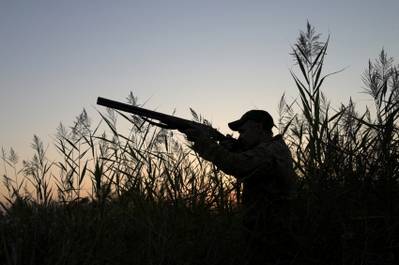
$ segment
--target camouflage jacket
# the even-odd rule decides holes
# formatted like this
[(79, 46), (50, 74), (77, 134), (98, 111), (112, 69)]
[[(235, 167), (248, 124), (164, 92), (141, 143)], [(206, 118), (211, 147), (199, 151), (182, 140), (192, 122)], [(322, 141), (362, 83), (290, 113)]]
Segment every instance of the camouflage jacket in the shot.
[(235, 176), (239, 182), (243, 182), (243, 190), (242, 199), (243, 205), (247, 208), (257, 209), (275, 205), (277, 207), (267, 207), (270, 208), (280, 208), (296, 197), (296, 175), (293, 168), (293, 160), (289, 149), (283, 140), (281, 135), (276, 135), (271, 141), (259, 144), (257, 147), (240, 153), (234, 153), (217, 144), (215, 141), (208, 137), (204, 136), (198, 137), (194, 144), (193, 148), (200, 156), (216, 165), (222, 171), (227, 174)]

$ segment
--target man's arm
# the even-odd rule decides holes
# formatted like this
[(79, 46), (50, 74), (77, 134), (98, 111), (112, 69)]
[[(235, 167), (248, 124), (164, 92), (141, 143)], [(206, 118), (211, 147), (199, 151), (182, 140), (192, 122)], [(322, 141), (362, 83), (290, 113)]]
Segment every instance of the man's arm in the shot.
[(262, 147), (257, 147), (247, 151), (238, 153), (232, 152), (217, 143), (210, 137), (206, 135), (206, 133), (200, 130), (189, 130), (181, 131), (187, 135), (188, 139), (194, 142), (193, 149), (196, 152), (204, 159), (213, 163), (225, 173), (239, 178), (250, 175), (255, 172), (260, 171), (264, 173), (270, 172), (273, 168), (271, 154), (267, 150)]

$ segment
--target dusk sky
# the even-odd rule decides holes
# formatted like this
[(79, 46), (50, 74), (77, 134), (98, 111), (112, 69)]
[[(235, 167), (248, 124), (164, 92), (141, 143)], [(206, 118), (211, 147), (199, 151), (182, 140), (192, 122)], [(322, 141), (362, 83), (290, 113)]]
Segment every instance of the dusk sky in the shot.
[[(190, 119), (190, 107), (209, 120), (224, 133), (229, 133), (226, 123), (239, 117), (248, 110), (255, 108), (267, 110), (277, 119), (277, 104), (284, 92), (289, 99), (297, 98), (298, 92), (288, 69), (300, 74), (289, 54), (301, 30), (305, 31), (307, 20), (314, 26), (324, 42), (330, 33), (330, 41), (325, 62), (324, 74), (347, 68), (342, 72), (327, 78), (322, 88), (329, 99), (333, 109), (347, 103), (350, 97), (360, 105), (372, 105), (370, 98), (362, 92), (362, 75), (370, 59), (374, 61), (383, 48), (399, 64), (399, 0), (318, 1), (12, 1), (0, 0), (0, 144), (8, 153), (11, 147), (19, 154), (22, 160), (30, 159), (34, 153), (30, 148), (34, 133), (40, 137), (49, 148), (49, 154), (56, 151), (51, 140), (60, 121), (69, 127), (84, 107), (95, 124), (100, 120), (96, 109), (104, 111), (103, 107), (96, 105), (96, 98), (100, 96), (123, 102), (131, 90), (141, 103), (148, 101), (144, 107), (171, 114), (176, 109), (176, 115)], [(4, 168), (1, 162), (0, 173), (4, 175)]]

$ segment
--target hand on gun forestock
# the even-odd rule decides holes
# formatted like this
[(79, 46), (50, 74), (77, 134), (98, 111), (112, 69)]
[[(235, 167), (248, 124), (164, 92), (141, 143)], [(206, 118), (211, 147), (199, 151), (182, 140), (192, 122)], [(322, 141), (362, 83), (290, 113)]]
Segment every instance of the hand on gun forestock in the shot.
[(206, 134), (210, 134), (206, 131), (210, 131), (209, 130), (208, 126), (205, 127), (199, 126), (195, 124), (190, 124), (190, 128), (184, 129), (179, 129), (179, 131), (183, 133), (187, 136), (187, 140), (192, 141), (194, 141), (202, 135)]

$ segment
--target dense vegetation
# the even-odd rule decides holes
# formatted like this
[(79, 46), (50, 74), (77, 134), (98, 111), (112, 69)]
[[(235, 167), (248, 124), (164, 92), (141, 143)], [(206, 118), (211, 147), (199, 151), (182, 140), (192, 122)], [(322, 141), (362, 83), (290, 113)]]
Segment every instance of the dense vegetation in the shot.
[[(30, 161), (23, 161), (19, 171), (19, 157), (12, 149), (7, 154), (3, 149), (2, 158), (9, 171), (4, 173), (4, 184), (8, 190), (1, 217), (0, 264), (245, 264), (246, 250), (240, 216), (240, 208), (235, 199), (237, 191), (234, 178), (223, 174), (212, 165), (198, 158), (173, 132), (155, 127), (139, 118), (107, 109), (106, 114), (100, 113), (101, 121), (94, 129), (85, 110), (80, 114), (72, 127), (58, 126), (54, 142), (63, 159), (57, 163), (48, 159), (42, 141), (35, 136), (32, 146), (36, 153)], [(365, 113), (359, 115), (352, 100), (338, 110), (333, 110), (321, 89), (325, 77), (321, 74), (329, 41), (321, 42), (309, 23), (305, 32), (301, 32), (292, 54), (302, 76), (291, 72), (300, 94), (297, 101), (287, 103), (284, 94), (279, 104), (279, 129), (292, 151), (298, 176), (298, 197), (294, 206), (295, 215), (289, 259), (292, 264), (397, 264), (399, 260), (399, 204), (398, 155), (399, 69), (382, 49), (376, 62), (370, 61), (363, 75), (364, 91), (374, 99), (375, 110), (366, 109)], [(131, 93), (127, 98), (130, 104), (139, 105), (135, 96)], [(207, 122), (193, 111), (193, 118), (200, 122)], [(92, 185), (88, 194), (84, 185), (88, 179)], [(33, 192), (25, 188), (27, 183), (34, 186)], [(53, 168), (59, 168), (55, 177)]]

